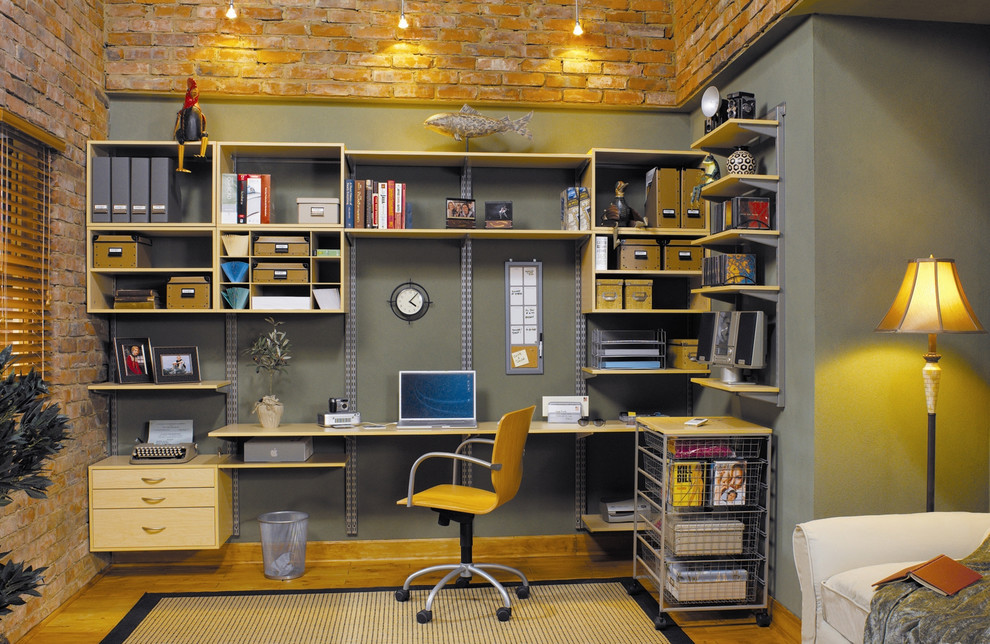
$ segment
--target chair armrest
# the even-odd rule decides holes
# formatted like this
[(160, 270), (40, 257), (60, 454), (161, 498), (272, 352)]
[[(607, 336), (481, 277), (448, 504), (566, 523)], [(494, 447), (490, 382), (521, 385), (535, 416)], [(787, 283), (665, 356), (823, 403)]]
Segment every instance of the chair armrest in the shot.
[[(463, 449), (471, 446), (474, 444), (482, 444), (494, 447), (494, 439), (478, 437), (472, 437), (464, 440), (459, 444), (455, 450), (455, 454), (461, 454)], [(452, 484), (457, 485), (459, 480), (460, 470), (459, 466), (461, 462), (459, 460), (454, 462), (452, 480)], [(499, 468), (491, 468), (495, 470)]]
[(978, 547), (990, 527), (990, 513), (933, 512), (929, 513), (853, 516), (825, 518), (797, 524), (792, 537), (793, 551), (802, 597), (802, 642), (814, 642), (816, 627), (821, 621), (821, 583), (836, 573), (874, 564), (923, 561), (941, 553), (959, 560)]
[(420, 465), (427, 460), (434, 458), (445, 458), (454, 460), (455, 465), (459, 462), (466, 462), (484, 467), (490, 470), (495, 470), (500, 469), (501, 465), (491, 463), (479, 458), (464, 454), (445, 452), (430, 452), (419, 457), (414, 463), (411, 469), (409, 478), (407, 498), (407, 507), (412, 507), (412, 498), (414, 493), (415, 481), (415, 475)]

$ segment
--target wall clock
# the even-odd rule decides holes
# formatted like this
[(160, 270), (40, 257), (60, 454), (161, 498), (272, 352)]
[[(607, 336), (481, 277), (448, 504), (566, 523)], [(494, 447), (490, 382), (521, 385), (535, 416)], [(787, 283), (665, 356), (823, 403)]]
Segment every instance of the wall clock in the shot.
[(409, 322), (422, 318), (427, 312), (431, 303), (427, 292), (424, 287), (414, 282), (410, 281), (398, 286), (394, 289), (389, 301), (393, 312), (399, 319)]

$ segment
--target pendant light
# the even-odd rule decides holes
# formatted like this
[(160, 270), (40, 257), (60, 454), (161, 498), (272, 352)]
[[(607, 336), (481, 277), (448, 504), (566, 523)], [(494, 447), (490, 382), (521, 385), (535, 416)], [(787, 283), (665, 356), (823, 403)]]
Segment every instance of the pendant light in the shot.
[(583, 34), (583, 30), (580, 23), (579, 17), (578, 0), (575, 0), (575, 20), (574, 24), (573, 33), (575, 36), (579, 36)]
[(230, 0), (228, 8), (225, 15), (228, 19), (233, 19), (237, 18), (237, 12), (235, 8), (232, 0)]
[(402, 0), (400, 10), (400, 18), (397, 26), (401, 29), (405, 29), (408, 28), (409, 24), (405, 16), (404, 11), (404, 0)]

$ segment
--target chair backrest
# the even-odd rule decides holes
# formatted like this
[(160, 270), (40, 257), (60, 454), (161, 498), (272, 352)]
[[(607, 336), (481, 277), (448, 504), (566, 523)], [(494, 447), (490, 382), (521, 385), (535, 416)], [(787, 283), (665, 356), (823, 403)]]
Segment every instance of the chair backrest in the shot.
[(492, 463), (501, 464), (500, 470), (493, 470), (491, 474), (493, 489), (496, 495), (496, 503), (494, 507), (498, 507), (512, 499), (519, 489), (523, 472), (522, 461), (524, 449), (535, 407), (531, 406), (527, 408), (507, 413), (500, 419), (497, 429), (492, 454)]

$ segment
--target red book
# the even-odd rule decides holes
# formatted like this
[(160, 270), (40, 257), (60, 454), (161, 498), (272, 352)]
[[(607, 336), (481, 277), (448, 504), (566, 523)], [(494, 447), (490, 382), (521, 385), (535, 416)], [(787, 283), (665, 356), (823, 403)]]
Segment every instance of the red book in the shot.
[(952, 595), (964, 588), (982, 579), (982, 574), (942, 554), (924, 562), (904, 569), (873, 584), (877, 586), (896, 581), (911, 579), (943, 595)]

